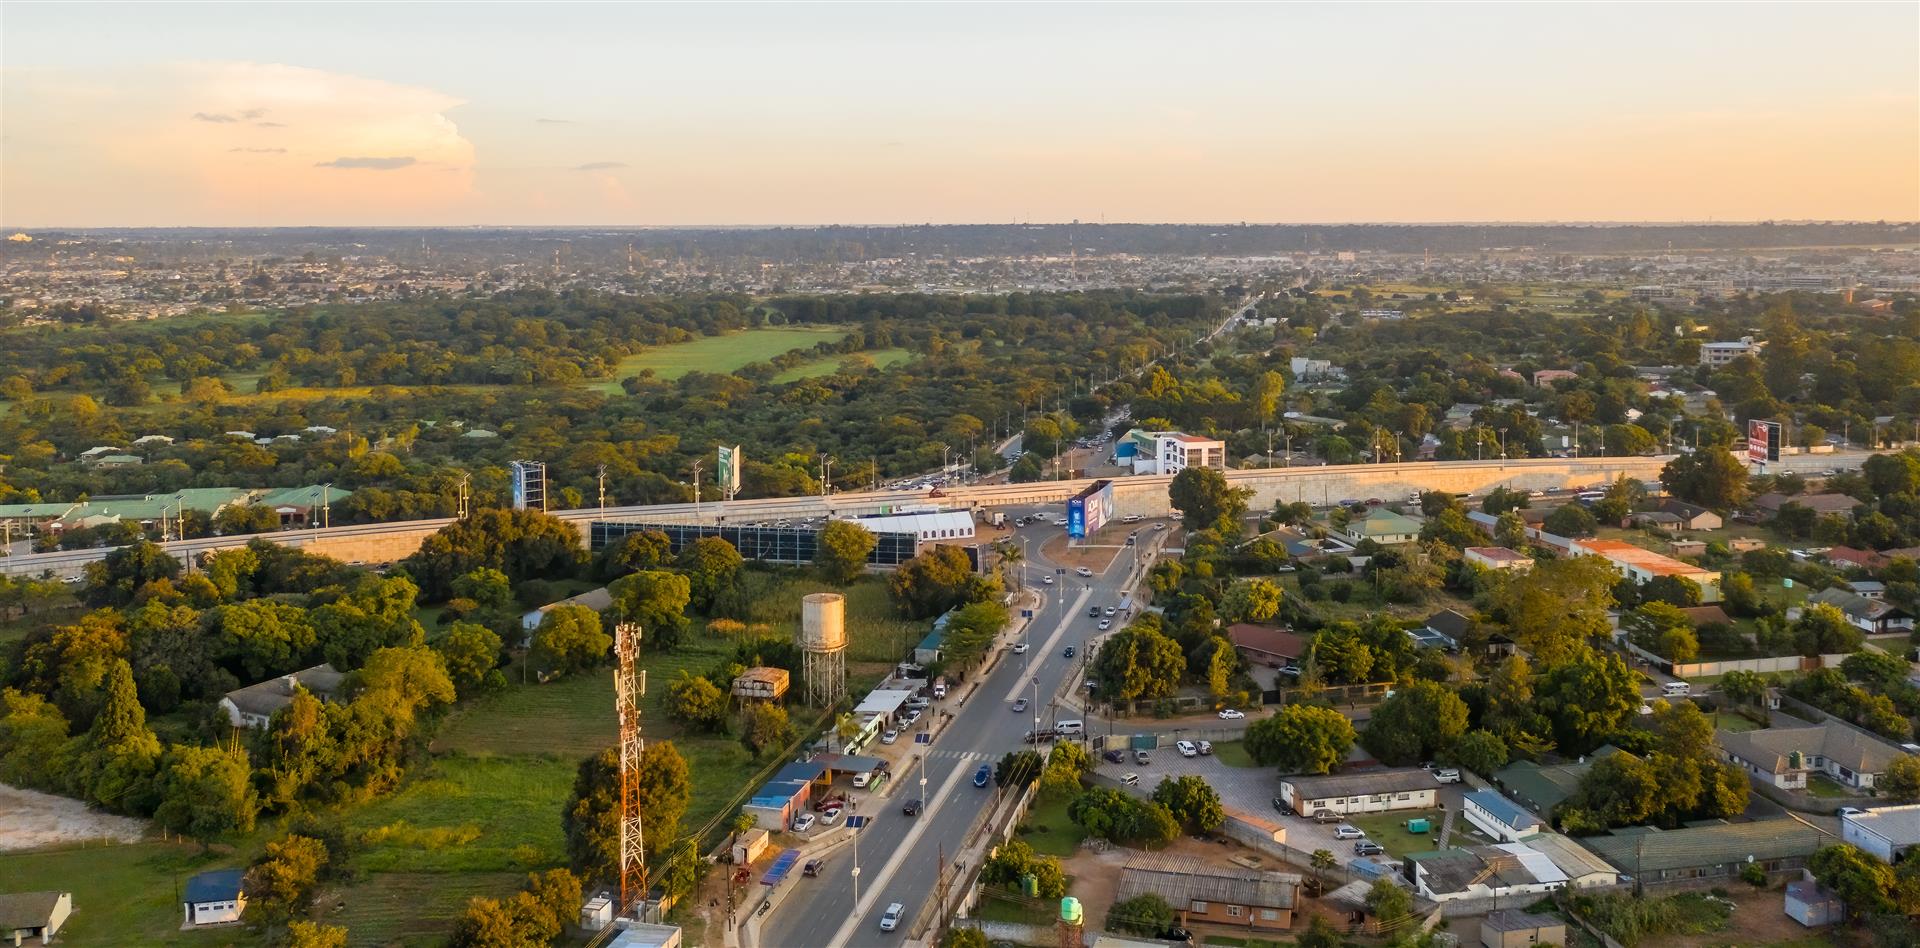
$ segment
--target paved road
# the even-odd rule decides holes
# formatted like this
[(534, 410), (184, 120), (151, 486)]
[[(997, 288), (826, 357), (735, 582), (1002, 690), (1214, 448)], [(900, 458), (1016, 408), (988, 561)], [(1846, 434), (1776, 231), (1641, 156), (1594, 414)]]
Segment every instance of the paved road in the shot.
[[(1131, 558), (1121, 558), (1108, 573), (1084, 580), (1070, 571), (1049, 588), (1045, 605), (1028, 628), (1029, 651), (1024, 655), (1006, 654), (994, 672), (959, 689), (967, 699), (924, 760), (926, 811), (916, 818), (901, 815), (901, 803), (921, 795), (922, 766), (902, 768), (899, 784), (884, 807), (874, 807), (876, 819), (858, 838), (860, 902), (853, 904), (854, 847), (843, 847), (828, 857), (821, 877), (796, 877), (784, 884), (804, 887), (788, 895), (762, 926), (760, 944), (767, 946), (892, 946), (905, 941), (907, 925), (934, 896), (941, 851), (952, 861), (977, 814), (996, 799), (997, 787), (976, 788), (970, 779), (979, 764), (996, 762), (1004, 753), (1024, 747), (1024, 734), (1036, 724), (1034, 712), (1014, 714), (1010, 706), (1017, 695), (1033, 703), (1037, 678), (1042, 724), (1053, 723), (1048, 703), (1084, 653), (1084, 643), (1095, 631), (1095, 622), (1086, 615), (1090, 605), (1117, 605)], [(1060, 528), (1040, 525), (1023, 528), (1036, 574), (1056, 568), (1041, 553), (1041, 540)], [(905, 921), (897, 932), (882, 933), (877, 921), (892, 901), (906, 905)], [(1077, 648), (1074, 660), (1063, 657), (1067, 645)]]

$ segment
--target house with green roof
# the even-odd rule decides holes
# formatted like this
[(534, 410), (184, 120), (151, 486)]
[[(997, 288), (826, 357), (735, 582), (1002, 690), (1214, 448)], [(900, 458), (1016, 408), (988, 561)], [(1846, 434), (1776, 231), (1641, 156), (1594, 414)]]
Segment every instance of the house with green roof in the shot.
[(298, 526), (322, 519), (319, 512), (350, 497), (351, 491), (329, 485), (306, 485), (269, 490), (255, 499), (253, 504), (275, 510), (283, 526)]
[(1345, 531), (1347, 537), (1356, 544), (1364, 540), (1369, 540), (1382, 545), (1395, 545), (1412, 543), (1418, 540), (1422, 525), (1420, 521), (1394, 512), (1384, 507), (1374, 507), (1363, 517), (1350, 521)]
[(1577, 792), (1580, 782), (1595, 762), (1619, 751), (1611, 745), (1603, 745), (1590, 755), (1575, 762), (1546, 765), (1528, 761), (1517, 761), (1494, 773), (1494, 782), (1509, 798), (1547, 818), (1559, 804)]
[(1605, 835), (1581, 838), (1581, 844), (1621, 871), (1643, 882), (1716, 879), (1737, 876), (1750, 861), (1770, 874), (1802, 869), (1811, 855), (1833, 835), (1796, 819), (1786, 818), (1739, 823), (1711, 821), (1666, 831), (1650, 827), (1623, 827)]

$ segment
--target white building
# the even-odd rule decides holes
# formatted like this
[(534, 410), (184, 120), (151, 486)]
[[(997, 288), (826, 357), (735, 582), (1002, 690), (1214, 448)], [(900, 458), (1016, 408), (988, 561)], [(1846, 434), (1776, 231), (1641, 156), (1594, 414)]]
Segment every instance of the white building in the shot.
[(1711, 367), (1718, 367), (1726, 365), (1744, 355), (1757, 355), (1764, 346), (1765, 342), (1757, 342), (1750, 336), (1743, 336), (1740, 340), (1731, 342), (1707, 342), (1700, 345), (1699, 364)]
[(1920, 844), (1920, 804), (1902, 805), (1870, 808), (1862, 812), (1841, 815), (1842, 840), (1889, 863), (1893, 863), (1901, 856)]
[(971, 514), (965, 511), (937, 511), (875, 516), (854, 518), (850, 521), (874, 533), (913, 534), (917, 543), (972, 539), (975, 535), (975, 523)]
[(1176, 431), (1147, 431), (1132, 429), (1116, 443), (1115, 459), (1117, 463), (1130, 464), (1135, 475), (1176, 474), (1189, 467), (1207, 467), (1224, 471), (1226, 467), (1225, 445), (1222, 440), (1205, 438)]
[(1430, 809), (1436, 806), (1440, 783), (1432, 772), (1409, 768), (1403, 769), (1339, 775), (1288, 777), (1281, 780), (1281, 799), (1302, 816), (1310, 816), (1321, 809), (1342, 815), (1409, 809)]
[(241, 919), (246, 903), (243, 887), (244, 869), (225, 869), (200, 873), (188, 879), (182, 901), (184, 914), (183, 928), (236, 923)]
[(1469, 822), (1502, 842), (1516, 842), (1540, 834), (1542, 827), (1539, 819), (1493, 790), (1481, 789), (1465, 794), (1463, 811)]

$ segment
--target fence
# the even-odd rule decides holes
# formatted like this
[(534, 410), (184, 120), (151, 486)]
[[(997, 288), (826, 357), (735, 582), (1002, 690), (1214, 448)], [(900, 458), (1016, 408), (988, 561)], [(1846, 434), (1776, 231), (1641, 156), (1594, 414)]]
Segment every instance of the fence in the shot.
[(1670, 673), (1679, 678), (1693, 678), (1720, 675), (1733, 671), (1749, 671), (1759, 673), (1769, 673), (1816, 670), (1823, 667), (1836, 667), (1845, 659), (1846, 654), (1829, 654), (1815, 657), (1795, 656), (1685, 663), (1668, 663), (1656, 657), (1655, 661), (1670, 666)]

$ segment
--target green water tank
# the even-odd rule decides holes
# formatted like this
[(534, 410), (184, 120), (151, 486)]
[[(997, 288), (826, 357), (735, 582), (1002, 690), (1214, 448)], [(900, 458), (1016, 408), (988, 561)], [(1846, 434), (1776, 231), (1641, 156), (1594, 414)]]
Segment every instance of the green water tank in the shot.
[(1060, 920), (1070, 924), (1078, 924), (1082, 923), (1083, 913), (1081, 903), (1077, 898), (1069, 896), (1061, 898), (1060, 907)]

